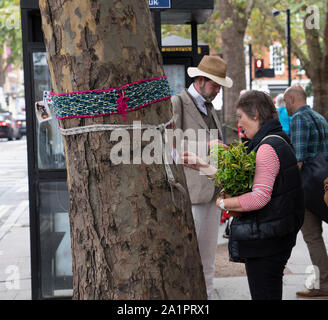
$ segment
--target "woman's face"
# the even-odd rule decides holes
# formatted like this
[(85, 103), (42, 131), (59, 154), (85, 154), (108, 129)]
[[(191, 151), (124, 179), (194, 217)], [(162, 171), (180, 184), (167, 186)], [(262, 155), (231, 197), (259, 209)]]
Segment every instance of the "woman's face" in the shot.
[(250, 117), (244, 112), (239, 108), (237, 110), (237, 114), (238, 124), (242, 131), (243, 130), (246, 135), (248, 139), (253, 139), (253, 138), (258, 131), (260, 127), (260, 123), (257, 114), (254, 118)]

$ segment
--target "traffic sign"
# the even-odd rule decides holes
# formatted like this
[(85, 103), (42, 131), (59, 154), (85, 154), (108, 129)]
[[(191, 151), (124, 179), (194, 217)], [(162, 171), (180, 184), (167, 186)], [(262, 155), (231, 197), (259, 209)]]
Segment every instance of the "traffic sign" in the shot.
[(149, 0), (149, 7), (154, 9), (159, 8), (171, 8), (171, 1), (169, 0)]
[(258, 78), (263, 76), (262, 73), (263, 75), (264, 65), (264, 60), (262, 59), (255, 59), (255, 78)]
[(255, 61), (256, 65), (256, 67), (260, 69), (261, 68), (263, 68), (263, 59), (256, 59), (256, 63)]
[(273, 68), (264, 68), (264, 59), (260, 59), (256, 58), (254, 62), (255, 66), (255, 73), (254, 71), (255, 78), (271, 77), (275, 77), (275, 73)]

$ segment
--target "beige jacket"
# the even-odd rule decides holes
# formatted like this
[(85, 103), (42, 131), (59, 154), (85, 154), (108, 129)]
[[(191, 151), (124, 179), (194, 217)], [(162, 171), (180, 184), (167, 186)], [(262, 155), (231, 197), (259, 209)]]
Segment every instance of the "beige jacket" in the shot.
[[(186, 89), (178, 95), (172, 97), (173, 112), (173, 116), (175, 127), (184, 131), (188, 129), (194, 129), (196, 133), (196, 141), (188, 141), (188, 146), (192, 145), (191, 150), (192, 152), (195, 145), (205, 146), (210, 140), (217, 139), (222, 139), (221, 124), (213, 107), (212, 114), (218, 129), (216, 135), (210, 136), (210, 131), (199, 111), (195, 102)], [(190, 195), (191, 203), (194, 204), (208, 203), (212, 200), (216, 189), (212, 181), (207, 178), (209, 177), (200, 174), (199, 172), (189, 168), (184, 167), (188, 190)], [(203, 139), (199, 140), (202, 136), (198, 134), (198, 129), (203, 129), (201, 134), (205, 133)], [(203, 158), (203, 153), (199, 155)], [(196, 152), (198, 153), (198, 148), (196, 148)]]

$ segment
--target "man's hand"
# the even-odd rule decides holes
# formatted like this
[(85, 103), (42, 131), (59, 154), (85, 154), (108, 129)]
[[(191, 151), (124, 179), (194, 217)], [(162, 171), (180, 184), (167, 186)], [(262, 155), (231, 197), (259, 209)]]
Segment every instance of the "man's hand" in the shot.
[(208, 145), (210, 150), (214, 145), (222, 146), (227, 149), (229, 149), (229, 146), (228, 146), (221, 141), (222, 140), (215, 139), (210, 141), (209, 141)]
[(199, 157), (193, 153), (191, 152), (184, 152), (182, 156), (182, 158), (184, 166), (185, 166), (198, 171), (203, 167), (207, 167), (209, 165)]
[(184, 166), (185, 166), (198, 171), (212, 179), (214, 178), (217, 172), (216, 168), (215, 168), (209, 164), (193, 153), (191, 152), (184, 152), (182, 156), (182, 158)]

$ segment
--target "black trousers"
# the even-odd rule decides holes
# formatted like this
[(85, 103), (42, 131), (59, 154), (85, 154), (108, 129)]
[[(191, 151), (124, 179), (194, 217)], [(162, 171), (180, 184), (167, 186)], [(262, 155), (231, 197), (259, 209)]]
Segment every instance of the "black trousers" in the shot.
[(245, 265), (252, 300), (282, 300), (283, 274), (285, 266), (291, 254), (292, 248), (277, 254), (270, 256), (266, 257), (252, 258), (247, 258)]

